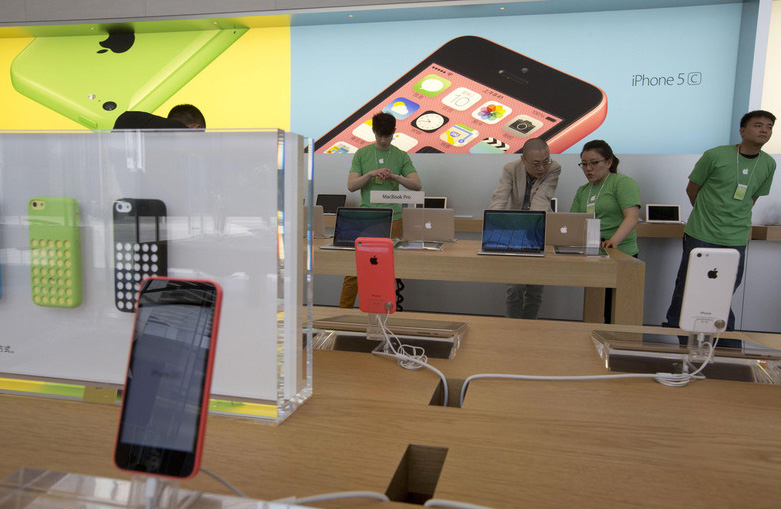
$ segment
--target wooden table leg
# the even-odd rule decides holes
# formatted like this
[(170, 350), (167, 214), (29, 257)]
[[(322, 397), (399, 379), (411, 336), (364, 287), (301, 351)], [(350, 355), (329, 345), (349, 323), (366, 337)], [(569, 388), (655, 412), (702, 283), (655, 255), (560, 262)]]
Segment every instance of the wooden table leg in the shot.
[(583, 321), (593, 323), (604, 323), (604, 311), (605, 289), (601, 288), (586, 287), (584, 290), (583, 315)]
[(617, 324), (642, 325), (643, 321), (645, 268), (645, 263), (635, 259), (630, 259), (621, 262), (617, 274), (617, 287), (614, 291), (612, 313), (612, 321)]

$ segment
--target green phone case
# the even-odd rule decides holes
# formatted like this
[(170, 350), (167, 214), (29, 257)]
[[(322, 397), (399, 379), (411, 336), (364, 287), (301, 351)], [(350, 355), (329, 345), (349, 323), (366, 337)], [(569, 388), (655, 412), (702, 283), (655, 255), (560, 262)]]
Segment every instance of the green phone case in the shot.
[(75, 199), (67, 197), (53, 197), (37, 196), (28, 201), (30, 256), (31, 292), (33, 302), (38, 306), (73, 308), (81, 304), (82, 296), (81, 243), (79, 225), (79, 205)]
[(117, 117), (126, 110), (153, 112), (239, 38), (248, 29), (238, 29), (143, 33), (132, 34), (116, 43), (107, 43), (109, 35), (38, 37), (20, 52), (11, 65), (11, 80), (15, 89), (26, 96), (90, 129), (112, 129)]

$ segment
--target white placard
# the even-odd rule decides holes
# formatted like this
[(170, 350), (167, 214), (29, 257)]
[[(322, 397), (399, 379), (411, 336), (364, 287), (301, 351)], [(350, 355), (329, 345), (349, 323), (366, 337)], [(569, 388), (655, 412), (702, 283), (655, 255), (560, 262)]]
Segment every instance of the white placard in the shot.
[(415, 191), (403, 190), (397, 191), (378, 190), (370, 192), (370, 203), (391, 203), (414, 204), (423, 204), (425, 195), (424, 191)]

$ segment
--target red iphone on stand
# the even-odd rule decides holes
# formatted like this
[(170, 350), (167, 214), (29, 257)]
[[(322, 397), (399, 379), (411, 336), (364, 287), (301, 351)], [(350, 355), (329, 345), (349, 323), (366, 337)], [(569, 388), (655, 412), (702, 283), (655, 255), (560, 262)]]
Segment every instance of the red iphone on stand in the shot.
[(393, 241), (388, 238), (377, 238), (361, 237), (355, 240), (356, 265), (357, 273), (359, 306), (362, 311), (369, 313), (386, 314), (395, 312), (396, 306), (396, 287), (393, 248)]
[(139, 294), (129, 362), (123, 397), (121, 414), (115, 450), (115, 463), (121, 469), (137, 473), (181, 479), (193, 477), (199, 469), (208, 406), (222, 295), (220, 287), (215, 282), (152, 277), (143, 282)]

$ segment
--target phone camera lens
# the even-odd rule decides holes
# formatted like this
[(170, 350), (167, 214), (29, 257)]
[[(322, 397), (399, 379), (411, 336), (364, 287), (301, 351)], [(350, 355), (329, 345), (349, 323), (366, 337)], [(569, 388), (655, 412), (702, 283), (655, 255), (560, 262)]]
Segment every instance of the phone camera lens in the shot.
[(112, 111), (116, 109), (117, 105), (116, 103), (112, 101), (107, 101), (109, 102), (105, 102), (102, 106), (104, 110), (108, 111)]
[(702, 257), (702, 253), (697, 253), (697, 257), (700, 258), (698, 257)]

